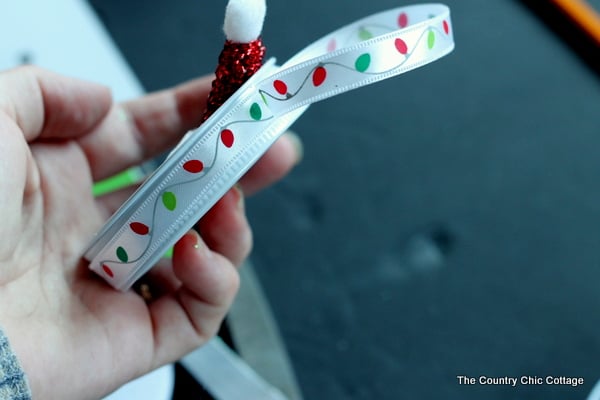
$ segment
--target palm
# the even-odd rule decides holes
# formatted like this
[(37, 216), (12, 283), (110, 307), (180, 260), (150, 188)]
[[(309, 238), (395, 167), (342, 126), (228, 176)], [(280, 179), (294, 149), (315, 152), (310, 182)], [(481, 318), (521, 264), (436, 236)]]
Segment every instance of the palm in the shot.
[[(84, 376), (95, 377), (93, 381), (70, 381), (68, 391), (72, 393), (100, 393), (109, 389), (109, 383), (128, 380), (152, 367), (154, 351), (154, 340), (149, 310), (142, 298), (132, 293), (118, 294), (88, 271), (81, 257), (90, 239), (107, 217), (109, 211), (101, 201), (92, 198), (92, 170), (79, 143), (75, 140), (26, 143), (25, 136), (5, 115), (0, 115), (0, 126), (12, 126), (2, 133), (13, 142), (12, 151), (6, 153), (5, 163), (11, 167), (0, 180), (12, 184), (14, 179), (20, 187), (27, 186), (22, 202), (14, 201), (18, 194), (10, 191), (2, 211), (9, 217), (5, 224), (0, 225), (0, 236), (9, 239), (2, 244), (4, 271), (3, 280), (9, 280), (11, 290), (26, 294), (1, 304), (11, 304), (11, 330), (27, 336), (27, 343), (45, 343), (42, 347), (14, 344), (26, 364), (28, 357), (36, 357), (35, 362), (49, 367), (46, 377), (51, 383), (56, 377), (63, 380), (64, 376), (52, 376), (52, 369), (60, 375), (76, 362)], [(56, 398), (67, 398), (68, 393), (56, 393)], [(18, 176), (13, 176), (18, 171), (28, 171)], [(29, 218), (10, 218), (25, 215)], [(100, 387), (89, 387), (92, 382)], [(87, 363), (81, 360), (94, 360)]]
[[(37, 357), (48, 357), (46, 365), (56, 365), (56, 350), (73, 352), (73, 360), (94, 360), (93, 364), (78, 362), (79, 368), (87, 371), (86, 376), (96, 376), (95, 383), (130, 379), (151, 367), (154, 353), (152, 325), (149, 310), (142, 298), (131, 292), (119, 296), (107, 285), (89, 272), (86, 264), (81, 257), (92, 236), (99, 228), (108, 215), (102, 204), (92, 198), (90, 168), (81, 148), (75, 142), (58, 145), (35, 144), (32, 149), (36, 155), (33, 161), (43, 183), (34, 195), (37, 215), (41, 216), (41, 221), (33, 221), (22, 228), (36, 230), (33, 235), (44, 238), (44, 246), (36, 247), (37, 256), (41, 263), (32, 267), (32, 271), (23, 277), (37, 281), (39, 298), (35, 305), (35, 311), (53, 321), (59, 343), (46, 343), (47, 354)], [(98, 392), (89, 387), (91, 382), (79, 382), (83, 384), (82, 391)], [(74, 343), (93, 343), (93, 347), (88, 345), (73, 346)], [(52, 338), (45, 331), (39, 339)], [(60, 369), (68, 369), (68, 363)], [(104, 379), (97, 378), (104, 375)]]

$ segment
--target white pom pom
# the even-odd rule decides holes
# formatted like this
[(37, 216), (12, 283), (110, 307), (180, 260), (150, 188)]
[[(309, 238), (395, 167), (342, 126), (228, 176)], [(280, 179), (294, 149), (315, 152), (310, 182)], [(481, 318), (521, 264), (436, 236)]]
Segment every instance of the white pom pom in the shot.
[(227, 39), (239, 43), (247, 43), (257, 39), (261, 33), (266, 12), (266, 7), (265, 0), (230, 0), (226, 8), (224, 24), (224, 31)]

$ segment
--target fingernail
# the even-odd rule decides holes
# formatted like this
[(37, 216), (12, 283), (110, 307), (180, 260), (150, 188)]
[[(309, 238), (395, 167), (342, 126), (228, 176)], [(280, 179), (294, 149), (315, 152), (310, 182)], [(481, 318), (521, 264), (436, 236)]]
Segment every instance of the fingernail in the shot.
[(245, 210), (245, 205), (243, 189), (239, 183), (237, 183), (233, 186), (233, 190), (237, 198), (236, 199), (236, 204), (238, 208), (241, 212)]
[(206, 260), (210, 260), (213, 256), (213, 254), (209, 247), (204, 243), (199, 233), (194, 229), (192, 229), (186, 233), (183, 239), (188, 241), (183, 245), (187, 246), (191, 245), (200, 256)]
[(199, 249), (200, 247), (200, 237), (198, 233), (194, 230), (192, 229), (185, 235), (195, 249)]
[(292, 131), (286, 131), (285, 134), (286, 136), (290, 141), (294, 148), (296, 154), (296, 158), (295, 163), (296, 164), (300, 163), (303, 158), (304, 152), (304, 147), (299, 135)]

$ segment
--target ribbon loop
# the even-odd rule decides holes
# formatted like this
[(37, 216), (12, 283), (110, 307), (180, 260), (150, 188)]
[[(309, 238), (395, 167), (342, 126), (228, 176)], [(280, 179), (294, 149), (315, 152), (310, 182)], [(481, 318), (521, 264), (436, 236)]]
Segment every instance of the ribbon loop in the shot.
[(409, 71), (439, 59), (453, 50), (454, 44), (448, 7), (441, 4), (425, 4), (398, 8), (372, 15), (338, 30), (311, 44), (280, 67), (271, 59), (199, 127), (186, 135), (165, 161), (112, 217), (98, 234), (85, 255), (90, 262), (90, 267), (117, 289), (126, 290), (142, 275), (222, 197), (292, 123), (314, 102)]

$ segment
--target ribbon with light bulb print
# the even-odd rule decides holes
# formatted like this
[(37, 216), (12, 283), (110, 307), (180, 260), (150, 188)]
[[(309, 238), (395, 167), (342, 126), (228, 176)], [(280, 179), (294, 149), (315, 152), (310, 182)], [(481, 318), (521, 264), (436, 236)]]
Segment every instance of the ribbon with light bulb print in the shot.
[(161, 165), (111, 218), (97, 235), (85, 255), (92, 269), (119, 290), (126, 290), (140, 277), (222, 197), (292, 123), (314, 102), (409, 71), (436, 60), (452, 51), (454, 47), (449, 9), (443, 4), (423, 4), (403, 7), (375, 14), (335, 31), (304, 49), (280, 67), (271, 59), (207, 120), (198, 128), (188, 133)]

